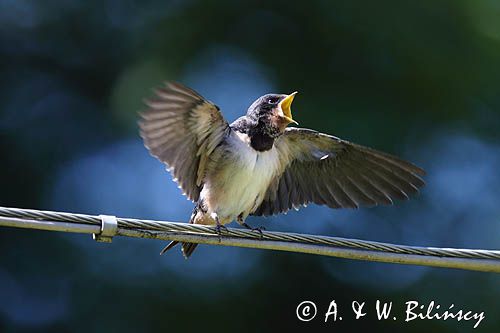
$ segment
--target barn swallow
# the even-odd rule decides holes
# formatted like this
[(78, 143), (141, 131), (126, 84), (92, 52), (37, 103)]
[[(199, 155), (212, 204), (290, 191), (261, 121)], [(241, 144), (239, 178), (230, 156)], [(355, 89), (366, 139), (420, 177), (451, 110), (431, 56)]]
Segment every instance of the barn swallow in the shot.
[[(423, 185), (424, 170), (397, 157), (332, 136), (309, 129), (286, 126), (297, 122), (292, 118), (291, 105), (296, 94), (267, 94), (257, 99), (248, 109), (246, 114), (230, 124), (223, 117), (218, 107), (193, 90), (178, 83), (169, 82), (155, 91), (155, 96), (145, 101), (147, 109), (140, 113), (139, 128), (145, 145), (152, 155), (165, 164), (183, 192), (195, 205), (189, 223), (216, 226), (217, 230), (235, 220), (242, 226), (249, 227), (244, 221), (249, 215), (266, 216), (281, 213), (313, 203), (334, 208), (357, 208), (362, 206), (391, 205), (395, 199), (405, 200)], [(182, 243), (182, 253), (187, 259), (198, 245), (193, 243)], [(173, 241), (164, 248), (163, 253), (179, 242)]]

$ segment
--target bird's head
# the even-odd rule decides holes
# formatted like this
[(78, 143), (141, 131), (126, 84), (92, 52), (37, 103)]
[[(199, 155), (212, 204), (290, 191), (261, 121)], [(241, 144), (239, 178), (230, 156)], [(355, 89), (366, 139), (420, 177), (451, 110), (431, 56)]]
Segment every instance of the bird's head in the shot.
[(268, 133), (272, 133), (277, 135), (281, 134), (290, 123), (299, 124), (292, 118), (291, 109), (291, 105), (297, 92), (294, 92), (288, 95), (284, 94), (267, 94), (257, 99), (249, 108), (247, 112), (247, 117), (251, 118), (253, 121), (257, 122), (258, 126), (262, 126), (266, 128)]

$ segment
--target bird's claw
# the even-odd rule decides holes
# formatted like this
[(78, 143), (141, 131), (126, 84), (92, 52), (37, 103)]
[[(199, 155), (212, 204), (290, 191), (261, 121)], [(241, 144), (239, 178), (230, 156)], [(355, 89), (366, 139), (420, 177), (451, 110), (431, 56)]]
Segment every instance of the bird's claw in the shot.
[(222, 234), (222, 230), (224, 230), (225, 232), (229, 232), (228, 231), (227, 227), (221, 224), (217, 224), (215, 227), (215, 230), (218, 235), (219, 241), (220, 243), (222, 238), (221, 236)]
[(262, 226), (259, 227), (253, 228), (252, 227), (252, 231), (256, 231), (260, 234), (260, 238), (263, 239), (263, 230), (266, 230), (266, 228)]
[(220, 235), (222, 233), (221, 230), (224, 230), (225, 232), (229, 232), (228, 231), (227, 227), (221, 224), (217, 224), (215, 228), (217, 233)]
[(241, 224), (246, 228), (252, 230), (252, 231), (256, 231), (259, 232), (261, 240), (263, 237), (263, 232), (261, 231), (266, 230), (266, 228), (262, 226), (258, 227), (254, 227), (256, 228), (250, 226), (246, 223)]

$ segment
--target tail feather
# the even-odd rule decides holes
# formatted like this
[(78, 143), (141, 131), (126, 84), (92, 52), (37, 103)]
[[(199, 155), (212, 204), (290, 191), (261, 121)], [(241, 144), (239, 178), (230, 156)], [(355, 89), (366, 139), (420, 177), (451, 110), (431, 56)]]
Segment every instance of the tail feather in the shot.
[[(182, 253), (186, 259), (190, 257), (193, 253), (194, 249), (199, 245), (195, 243), (181, 243), (182, 245)], [(199, 202), (194, 208), (190, 218), (188, 223), (193, 224), (194, 222), (194, 218), (195, 218), (199, 208), (201, 204)], [(161, 255), (169, 250), (175, 246), (180, 243), (177, 241), (171, 241), (162, 251), (161, 249), (160, 255)]]
[[(187, 259), (191, 256), (198, 244), (196, 243), (181, 243), (182, 245), (182, 250), (183, 256)], [(160, 255), (162, 255), (167, 251), (171, 249), (180, 243), (177, 241), (171, 241), (160, 253)]]
[[(198, 244), (196, 243), (181, 243), (182, 245), (182, 250), (183, 256), (187, 259), (191, 256)], [(171, 249), (180, 243), (177, 241), (171, 241), (160, 253), (161, 256), (163, 254), (167, 251)], [(201, 204), (199, 203), (198, 203), (193, 210), (189, 223), (192, 224), (194, 223), (194, 219), (199, 209)]]
[(193, 252), (196, 248), (198, 244), (196, 243), (182, 243), (182, 252), (185, 258), (187, 259), (191, 256)]
[(162, 255), (167, 251), (176, 246), (179, 242), (177, 241), (173, 241), (171, 242), (166, 246), (163, 249), (160, 253), (160, 255)]

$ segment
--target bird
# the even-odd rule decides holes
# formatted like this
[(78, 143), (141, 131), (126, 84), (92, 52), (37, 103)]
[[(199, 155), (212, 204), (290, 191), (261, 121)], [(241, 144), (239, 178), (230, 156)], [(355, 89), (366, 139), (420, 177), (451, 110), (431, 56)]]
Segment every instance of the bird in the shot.
[[(262, 229), (250, 227), (245, 221), (248, 216), (269, 216), (300, 208), (312, 203), (336, 209), (391, 205), (397, 200), (406, 200), (423, 186), (425, 171), (416, 165), (389, 154), (310, 129), (288, 126), (297, 123), (292, 117), (291, 105), (297, 93), (285, 94), (265, 94), (254, 101), (245, 114), (230, 124), (224, 119), (219, 107), (192, 89), (175, 82), (166, 82), (154, 91), (153, 97), (144, 100), (145, 110), (139, 112), (139, 130), (145, 146), (153, 156), (165, 164), (182, 191), (195, 205), (188, 223), (215, 226), (218, 232), (229, 223), (235, 221), (244, 227), (260, 231)], [(186, 259), (190, 257), (198, 244), (192, 243), (182, 243), (181, 250)], [(172, 241), (163, 249), (162, 254), (180, 242)]]

